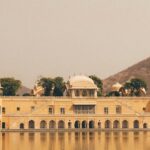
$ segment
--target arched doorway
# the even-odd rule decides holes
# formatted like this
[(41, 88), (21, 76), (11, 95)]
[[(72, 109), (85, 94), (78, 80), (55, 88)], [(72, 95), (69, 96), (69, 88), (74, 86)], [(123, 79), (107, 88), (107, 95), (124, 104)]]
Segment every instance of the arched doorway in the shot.
[(56, 122), (53, 120), (52, 119), (49, 123), (49, 128), (51, 129), (55, 129), (56, 127)]
[(143, 129), (144, 127), (145, 129), (149, 127), (148, 126), (147, 123), (144, 123), (143, 125)]
[(94, 128), (94, 121), (92, 120), (90, 121), (89, 122), (89, 128)]
[(135, 120), (133, 124), (134, 128), (139, 128), (139, 121), (137, 120)]
[(28, 127), (29, 125), (29, 129), (34, 129), (35, 127), (35, 122), (32, 120), (30, 120), (29, 123)]
[(106, 129), (111, 128), (111, 124), (110, 120), (106, 120), (105, 123), (105, 127)]
[(122, 128), (128, 128), (128, 121), (126, 120), (125, 119), (122, 123)]
[(113, 128), (120, 128), (120, 124), (118, 120), (115, 120), (113, 123)]
[(87, 128), (87, 122), (86, 121), (82, 121), (82, 128)]
[(65, 124), (63, 120), (60, 120), (58, 123), (58, 128), (61, 129), (65, 128)]
[(24, 129), (24, 124), (22, 123), (20, 123), (20, 127), (19, 125), (20, 129)]
[(101, 128), (101, 122), (99, 120), (98, 124), (98, 128)]
[(47, 128), (47, 124), (45, 120), (42, 120), (40, 123), (40, 128), (42, 129), (46, 129)]
[(74, 127), (76, 128), (80, 128), (80, 121), (76, 120), (78, 121), (75, 121)]

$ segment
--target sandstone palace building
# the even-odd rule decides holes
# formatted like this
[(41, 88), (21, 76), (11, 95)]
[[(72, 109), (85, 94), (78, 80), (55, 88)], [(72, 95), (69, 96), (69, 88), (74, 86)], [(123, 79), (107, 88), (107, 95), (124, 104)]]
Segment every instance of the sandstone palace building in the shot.
[(51, 97), (37, 96), (23, 97), (19, 96), (11, 97), (0, 97), (0, 128), (5, 131), (8, 130), (45, 130), (50, 130), (69, 129), (67, 130), (76, 129), (76, 130), (83, 129), (94, 129), (98, 130), (109, 129), (119, 129), (123, 130), (134, 129), (150, 129), (150, 97), (97, 97), (97, 87), (94, 83), (93, 80), (85, 76), (75, 76), (70, 79), (66, 87), (66, 96), (62, 97)]

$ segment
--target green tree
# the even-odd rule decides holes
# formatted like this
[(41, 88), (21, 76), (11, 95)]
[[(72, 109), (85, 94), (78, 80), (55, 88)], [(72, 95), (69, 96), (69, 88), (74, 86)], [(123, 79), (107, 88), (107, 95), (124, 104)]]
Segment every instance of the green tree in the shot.
[(53, 95), (56, 96), (63, 96), (63, 95), (65, 88), (65, 83), (63, 78), (61, 77), (57, 77), (53, 79), (55, 88), (54, 89)]
[(52, 90), (53, 85), (54, 83), (52, 78), (48, 78), (44, 77), (39, 80), (39, 85), (41, 85), (44, 89), (44, 96), (52, 96), (53, 95)]
[(2, 78), (0, 79), (1, 85), (3, 88), (3, 95), (6, 96), (15, 96), (17, 91), (21, 86), (21, 81), (19, 80), (17, 80), (13, 78)]
[(117, 91), (111, 91), (113, 92), (109, 92), (109, 93), (105, 95), (109, 97), (116, 96), (114, 97), (120, 96), (120, 93)]
[(146, 90), (147, 90), (147, 85), (145, 81), (141, 79), (137, 78), (133, 78), (135, 79), (131, 79), (131, 81), (129, 81), (124, 84), (124, 88), (129, 90), (130, 92), (130, 96), (140, 96), (140, 89), (143, 88)]
[(31, 94), (29, 93), (25, 93), (21, 96), (31, 96)]
[(103, 85), (102, 80), (98, 77), (94, 75), (92, 75), (88, 76), (92, 79), (97, 86), (98, 88), (98, 94), (96, 95), (101, 96), (102, 96)]

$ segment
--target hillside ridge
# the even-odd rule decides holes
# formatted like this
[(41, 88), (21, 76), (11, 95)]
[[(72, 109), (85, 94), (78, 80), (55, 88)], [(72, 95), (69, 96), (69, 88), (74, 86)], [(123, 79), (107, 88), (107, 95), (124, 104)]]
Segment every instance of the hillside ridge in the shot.
[(117, 82), (121, 83), (122, 84), (131, 79), (132, 78), (139, 78), (144, 80), (147, 84), (148, 88), (147, 95), (150, 95), (150, 57), (147, 58), (131, 66), (126, 69), (124, 69), (124, 70), (117, 73), (103, 80), (103, 89), (104, 93), (106, 93), (111, 90), (112, 85), (116, 83)]

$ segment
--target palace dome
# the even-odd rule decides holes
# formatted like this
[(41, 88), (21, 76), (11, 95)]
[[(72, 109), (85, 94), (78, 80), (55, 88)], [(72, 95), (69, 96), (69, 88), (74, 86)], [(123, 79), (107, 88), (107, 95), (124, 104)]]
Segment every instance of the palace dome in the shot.
[(86, 76), (82, 75), (77, 75), (72, 77), (71, 77), (68, 82), (69, 83), (69, 87), (73, 89), (97, 89), (97, 87), (94, 83), (94, 81), (90, 78)]

